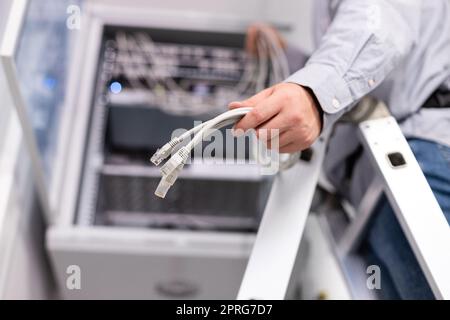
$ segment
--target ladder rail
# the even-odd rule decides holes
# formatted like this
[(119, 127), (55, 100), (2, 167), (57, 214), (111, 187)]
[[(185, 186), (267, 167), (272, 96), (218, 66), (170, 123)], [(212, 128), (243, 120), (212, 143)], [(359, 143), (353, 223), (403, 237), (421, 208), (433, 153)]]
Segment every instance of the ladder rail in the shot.
[(434, 294), (437, 299), (450, 299), (450, 229), (446, 219), (414, 155), (396, 120), (392, 116), (363, 121), (359, 124), (361, 140), (377, 173), (383, 181), (383, 188), (400, 224)]
[(246, 269), (237, 298), (238, 300), (249, 299), (276, 300), (284, 299), (286, 295), (306, 221), (312, 202), (324, 156), (328, 135), (324, 134), (312, 147), (313, 153), (310, 162), (300, 161), (290, 169), (279, 172), (274, 181), (272, 188)]

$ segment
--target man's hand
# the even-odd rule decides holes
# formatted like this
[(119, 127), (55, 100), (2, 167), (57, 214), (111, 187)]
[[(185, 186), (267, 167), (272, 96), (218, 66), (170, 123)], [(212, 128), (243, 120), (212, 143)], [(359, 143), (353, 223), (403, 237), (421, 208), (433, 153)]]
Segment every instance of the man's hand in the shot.
[[(251, 111), (235, 125), (234, 130), (243, 130), (244, 132), (250, 129), (255, 129), (259, 137), (260, 130), (264, 129), (268, 130), (265, 136), (270, 137), (270, 129), (279, 129), (279, 152), (286, 153), (291, 153), (303, 150), (311, 146), (320, 134), (321, 128), (321, 115), (315, 98), (309, 90), (299, 85), (291, 83), (281, 83), (262, 91), (248, 99), (243, 101), (230, 103), (228, 108), (233, 109), (241, 107), (251, 107), (255, 108)], [(268, 147), (271, 148), (271, 141), (266, 141)]]

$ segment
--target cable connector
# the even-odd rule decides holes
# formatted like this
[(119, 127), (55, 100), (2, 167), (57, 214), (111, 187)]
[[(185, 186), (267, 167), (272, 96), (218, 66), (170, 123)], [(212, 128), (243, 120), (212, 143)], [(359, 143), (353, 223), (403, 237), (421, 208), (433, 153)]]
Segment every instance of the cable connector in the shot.
[(165, 198), (166, 195), (169, 190), (176, 181), (178, 177), (178, 176), (182, 169), (184, 165), (185, 164), (182, 164), (174, 170), (171, 174), (163, 176), (160, 181), (155, 192), (155, 195), (161, 198)]
[(173, 149), (180, 143), (183, 141), (179, 137), (175, 137), (163, 146), (157, 150), (155, 154), (150, 158), (151, 162), (157, 166), (172, 153)]
[(160, 181), (158, 185), (154, 194), (158, 197), (162, 198), (164, 199), (167, 193), (171, 187), (172, 185), (167, 182), (164, 176)]
[(186, 162), (190, 154), (190, 152), (188, 148), (184, 147), (182, 147), (161, 167), (161, 171), (164, 176), (168, 176), (181, 167), (182, 168)]

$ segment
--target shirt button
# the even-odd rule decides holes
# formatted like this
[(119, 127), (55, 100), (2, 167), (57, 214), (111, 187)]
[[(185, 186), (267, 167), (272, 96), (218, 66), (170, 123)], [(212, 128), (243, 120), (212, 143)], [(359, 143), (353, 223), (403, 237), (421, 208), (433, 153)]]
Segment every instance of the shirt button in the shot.
[(369, 86), (372, 87), (375, 85), (375, 81), (372, 79), (371, 78), (368, 82)]
[(332, 104), (335, 109), (339, 109), (340, 108), (340, 104), (339, 99), (338, 101), (335, 97), (332, 101)]

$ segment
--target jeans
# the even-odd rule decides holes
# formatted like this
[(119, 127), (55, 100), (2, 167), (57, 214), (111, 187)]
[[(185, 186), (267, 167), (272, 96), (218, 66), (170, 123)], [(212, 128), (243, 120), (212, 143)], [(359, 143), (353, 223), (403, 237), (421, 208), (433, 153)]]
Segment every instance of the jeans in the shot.
[[(382, 299), (435, 299), (432, 292), (405, 236), (386, 197), (383, 196), (375, 208), (373, 219), (369, 224), (367, 242), (369, 249), (370, 262), (379, 265), (381, 272), (381, 287), (380, 294)], [(409, 144), (437, 200), (441, 207), (448, 222), (450, 221), (450, 148), (433, 142), (419, 139), (408, 139)]]

